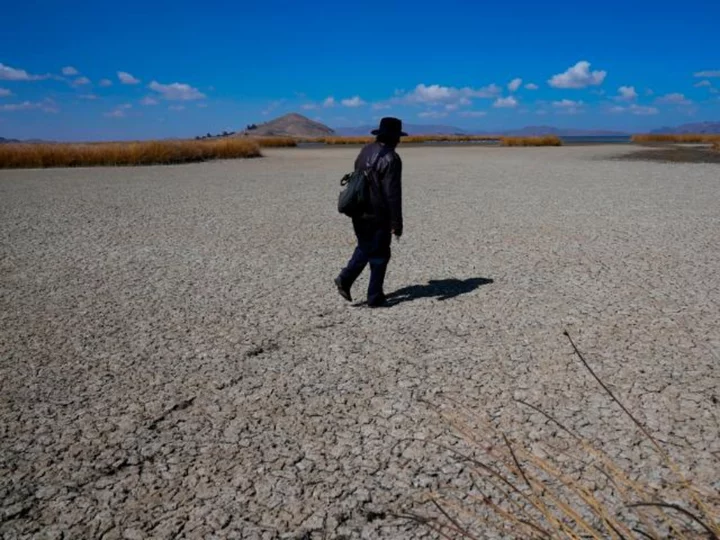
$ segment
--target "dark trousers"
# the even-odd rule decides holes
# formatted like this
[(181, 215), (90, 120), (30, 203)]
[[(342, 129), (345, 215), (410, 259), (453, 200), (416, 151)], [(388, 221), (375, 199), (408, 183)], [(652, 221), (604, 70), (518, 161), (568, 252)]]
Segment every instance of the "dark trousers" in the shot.
[(349, 262), (340, 275), (343, 286), (349, 289), (369, 263), (371, 272), (368, 290), (368, 302), (373, 303), (381, 300), (384, 296), (383, 286), (388, 264), (391, 257), (391, 232), (389, 226), (379, 225), (373, 222), (354, 219), (353, 224), (358, 244)]

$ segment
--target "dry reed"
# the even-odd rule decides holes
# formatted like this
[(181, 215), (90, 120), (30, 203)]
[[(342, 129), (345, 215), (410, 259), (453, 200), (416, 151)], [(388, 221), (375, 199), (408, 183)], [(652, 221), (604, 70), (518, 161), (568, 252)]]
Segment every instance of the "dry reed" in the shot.
[(60, 167), (118, 166), (128, 166), (189, 163), (218, 159), (261, 157), (260, 147), (255, 141), (223, 138), (215, 140), (191, 141), (158, 141), (119, 143), (55, 144), (10, 144), (0, 145), (0, 168), (37, 168)]
[(409, 143), (446, 142), (450, 143), (457, 142), (495, 142), (500, 140), (501, 136), (487, 135), (411, 135), (402, 139), (404, 143)]
[(595, 373), (569, 335), (565, 332), (576, 356), (606, 394), (641, 433), (644, 440), (654, 452), (653, 482), (642, 483), (637, 473), (627, 473), (615, 460), (555, 418), (533, 405), (522, 401), (518, 402), (544, 417), (547, 422), (558, 429), (553, 445), (513, 441), (489, 422), (481, 419), (472, 411), (455, 402), (453, 411), (440, 413), (459, 433), (461, 443), (470, 449), (464, 453), (455, 447), (436, 445), (465, 465), (472, 479), (472, 489), (443, 490), (428, 495), (429, 515), (407, 514), (401, 516), (423, 524), (445, 538), (486, 538), (492, 530), (501, 537), (537, 539), (567, 538), (573, 540), (610, 538), (619, 540), (675, 538), (720, 540), (720, 497), (718, 492), (688, 480), (656, 439)]
[(329, 145), (353, 145), (355, 144), (360, 145), (369, 144), (376, 139), (373, 137), (321, 137), (310, 142), (312, 142), (324, 144)]
[(550, 135), (546, 136), (516, 137), (501, 137), (501, 145), (506, 146), (515, 147), (520, 146), (524, 147), (533, 146), (562, 146), (562, 142), (560, 138), (554, 135)]
[(640, 134), (632, 136), (632, 141), (638, 143), (712, 143), (720, 141), (720, 134)]
[(258, 143), (261, 148), (271, 148), (292, 147), (296, 147), (298, 143), (298, 140), (292, 137), (258, 137), (256, 138), (252, 138), (252, 140)]
[[(485, 135), (410, 135), (401, 139), (401, 143), (406, 144), (413, 144), (443, 142), (451, 143), (456, 142), (492, 142), (501, 140), (499, 136)], [(309, 138), (301, 139), (300, 142), (333, 145), (362, 145), (370, 143), (374, 141), (376, 137), (368, 136), (336, 136), (334, 137), (329, 137)]]

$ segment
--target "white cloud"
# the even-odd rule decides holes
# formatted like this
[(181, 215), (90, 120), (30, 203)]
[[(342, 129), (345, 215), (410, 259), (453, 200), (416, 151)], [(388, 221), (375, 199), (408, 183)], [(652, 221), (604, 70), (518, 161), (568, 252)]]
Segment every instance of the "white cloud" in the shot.
[(585, 88), (589, 86), (598, 86), (603, 82), (607, 74), (607, 71), (590, 71), (590, 63), (586, 61), (579, 61), (563, 73), (554, 75), (548, 82), (550, 86), (555, 88), (576, 89)]
[(642, 116), (646, 116), (658, 114), (658, 109), (654, 107), (642, 106), (636, 104), (632, 104), (626, 107), (624, 106), (616, 106), (609, 108), (610, 112), (615, 113), (619, 113), (628, 112), (632, 114)]
[(720, 70), (709, 70), (705, 71), (702, 71), (694, 73), (695, 78), (696, 77), (703, 78), (716, 78), (720, 77)]
[(507, 86), (507, 87), (510, 92), (514, 92), (517, 91), (522, 84), (522, 79), (520, 78), (514, 78)]
[(716, 89), (718, 88), (711, 88), (710, 91), (711, 93), (716, 94), (720, 93), (720, 90)]
[(45, 99), (42, 103), (40, 108), (45, 112), (50, 113), (58, 113), (60, 110), (56, 103), (51, 99)]
[(29, 81), (47, 79), (48, 75), (39, 76), (30, 74), (25, 70), (13, 68), (0, 63), (0, 80), (23, 81)]
[(268, 115), (275, 110), (281, 107), (285, 104), (286, 100), (287, 99), (281, 99), (270, 102), (268, 105), (262, 112), (263, 117)]
[(525, 85), (525, 89), (530, 90), (538, 90), (539, 86), (533, 83), (529, 83)]
[(71, 66), (67, 66), (62, 68), (62, 74), (66, 76), (74, 76), (79, 74), (79, 71), (75, 68)]
[(366, 104), (366, 102), (362, 100), (359, 96), (354, 96), (354, 97), (342, 100), (341, 104), (346, 107), (354, 108), (362, 106)]
[(147, 96), (140, 100), (140, 104), (145, 106), (149, 106), (156, 105), (159, 103), (156, 99), (150, 96)]
[(646, 91), (646, 95), (649, 96), (650, 96), (654, 95), (654, 91), (653, 90), (648, 88)]
[(427, 86), (423, 84), (419, 84), (414, 91), (406, 96), (406, 100), (411, 102), (428, 103), (447, 101), (455, 98), (458, 91), (454, 88), (437, 85), (433, 85)]
[(175, 105), (171, 106), (168, 106), (169, 110), (178, 111), (186, 110), (184, 109), (187, 108), (183, 105)]
[(638, 94), (633, 86), (622, 86), (618, 88), (618, 96), (614, 99), (622, 101), (631, 101), (637, 98)]
[(584, 101), (575, 101), (567, 99), (552, 102), (552, 106), (560, 110), (565, 114), (577, 114), (581, 112), (584, 105)]
[(99, 81), (99, 85), (102, 87), (108, 87), (112, 85), (112, 81), (108, 79), (104, 78), (106, 79), (102, 79)]
[(126, 72), (118, 71), (117, 74), (118, 78), (122, 84), (132, 85), (140, 83), (141, 81), (130, 74)]
[(90, 84), (91, 82), (89, 78), (83, 76), (78, 78), (73, 81), (73, 86), (80, 86)]
[(45, 99), (45, 100), (38, 102), (25, 101), (20, 103), (16, 103), (0, 105), (0, 111), (5, 111), (10, 112), (41, 109), (45, 112), (55, 113), (58, 112), (57, 104), (51, 99)]
[(582, 106), (584, 103), (581, 101), (575, 101), (567, 99), (564, 99), (560, 101), (555, 101), (551, 104), (557, 108), (570, 108)]
[(658, 109), (654, 107), (644, 106), (634, 104), (629, 107), (631, 113), (637, 115), (654, 115), (659, 113)]
[(12, 95), (12, 92), (9, 90), (4, 88), (0, 88), (0, 97), (6, 97)]
[(447, 116), (447, 112), (433, 111), (427, 111), (423, 112), (419, 112), (418, 117), (423, 118), (432, 118), (434, 119), (443, 118)]
[(0, 111), (17, 111), (34, 109), (39, 107), (39, 104), (27, 101), (20, 103), (8, 104), (0, 105)]
[(464, 111), (460, 113), (460, 116), (465, 117), (471, 118), (476, 117), (481, 117), (486, 116), (487, 113), (484, 111)]
[(697, 88), (704, 87), (711, 87), (712, 85), (712, 83), (708, 80), (703, 80), (694, 85), (694, 87), (699, 87)]
[(301, 105), (301, 109), (308, 111), (316, 110), (320, 108), (333, 108), (340, 105), (351, 108), (359, 107), (368, 104), (358, 96), (356, 96), (338, 101), (333, 96), (329, 96), (321, 102), (317, 103), (313, 102), (309, 102)]
[(479, 88), (463, 87), (463, 88), (444, 86), (435, 84), (431, 85), (419, 84), (411, 91), (395, 90), (393, 97), (381, 102), (377, 102), (372, 105), (373, 110), (388, 109), (395, 105), (428, 106), (442, 106), (455, 105), (457, 109), (462, 106), (468, 106), (472, 104), (472, 99), (479, 98), (493, 98), (498, 96), (502, 90), (498, 85), (493, 84)]
[(692, 101), (687, 99), (684, 94), (678, 93), (671, 93), (657, 98), (655, 101), (658, 104), (690, 105)]
[(98, 99), (98, 96), (94, 94), (90, 93), (91, 94), (81, 94), (79, 97), (83, 99), (90, 100), (94, 100)]
[(196, 107), (201, 108), (206, 108), (208, 107), (207, 103), (200, 103), (196, 105), (198, 106)]
[(187, 84), (181, 83), (162, 84), (155, 81), (152, 81), (148, 88), (161, 94), (164, 99), (174, 101), (186, 101), (204, 99), (206, 96), (197, 89), (192, 87)]
[(510, 96), (505, 98), (499, 98), (493, 103), (493, 107), (498, 108), (514, 108), (517, 106), (518, 102), (514, 97)]
[(126, 117), (126, 110), (132, 108), (132, 104), (122, 104), (117, 106), (114, 110), (104, 114), (105, 117), (112, 118), (122, 118)]
[(395, 97), (399, 102), (410, 104), (444, 103), (443, 104), (456, 102), (460, 103), (469, 104), (469, 100), (473, 98), (492, 98), (497, 96), (501, 92), (501, 88), (494, 84), (489, 85), (481, 88), (475, 89), (468, 87), (459, 88), (437, 85), (438, 84), (428, 86), (424, 84), (419, 84), (412, 92)]

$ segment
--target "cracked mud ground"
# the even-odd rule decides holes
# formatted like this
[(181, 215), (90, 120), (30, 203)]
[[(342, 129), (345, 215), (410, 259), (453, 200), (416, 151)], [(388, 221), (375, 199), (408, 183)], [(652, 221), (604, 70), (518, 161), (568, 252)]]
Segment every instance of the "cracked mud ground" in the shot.
[[(607, 146), (553, 149), (403, 148), (406, 237), (394, 245), (386, 292), (397, 291), (391, 309), (373, 310), (344, 303), (331, 282), (354, 248), (349, 221), (335, 211), (338, 182), (355, 157), (356, 149), (272, 150), (265, 159), (167, 167), (0, 172), (0, 535), (4, 538), (418, 538), (430, 533), (394, 515), (419, 508), (426, 490), (470, 484), (462, 465), (431, 441), (454, 442), (452, 431), (435, 412), (451, 399), (489, 416), (511, 436), (541, 438), (549, 428), (540, 416), (517, 406), (515, 398), (543, 407), (631, 468), (644, 462), (638, 434), (578, 364), (562, 332), (567, 328), (602, 378), (670, 449), (690, 475), (718, 485), (720, 325), (720, 184), (717, 165), (642, 163), (607, 159), (624, 150)], [(367, 276), (352, 291), (361, 300)]]

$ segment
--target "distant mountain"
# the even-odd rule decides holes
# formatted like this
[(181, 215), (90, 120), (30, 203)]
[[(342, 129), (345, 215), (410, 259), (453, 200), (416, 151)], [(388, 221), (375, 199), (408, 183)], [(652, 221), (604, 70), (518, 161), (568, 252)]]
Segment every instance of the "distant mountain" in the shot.
[(664, 134), (681, 134), (685, 133), (700, 134), (720, 134), (720, 122), (701, 122), (697, 123), (688, 123), (673, 127), (663, 127), (652, 131), (649, 133)]
[(574, 129), (572, 128), (558, 128), (550, 126), (527, 126), (523, 128), (515, 130), (504, 130), (499, 133), (503, 135), (514, 136), (529, 136), (552, 135), (569, 137), (576, 136), (620, 136), (629, 135), (629, 133), (619, 131), (605, 130)]
[(47, 141), (40, 139), (29, 139), (25, 140), (11, 139), (0, 137), (0, 144), (20, 143), (29, 144), (46, 144), (51, 141)]
[[(468, 131), (457, 127), (442, 125), (426, 125), (404, 124), (403, 129), (410, 135), (440, 135), (467, 134)], [(372, 130), (376, 129), (377, 125), (365, 125), (357, 127), (341, 127), (335, 129), (336, 133), (343, 136), (369, 136)]]
[(252, 126), (241, 133), (244, 136), (274, 136), (297, 137), (322, 137), (335, 135), (335, 131), (327, 126), (296, 113), (291, 113), (256, 126)]

